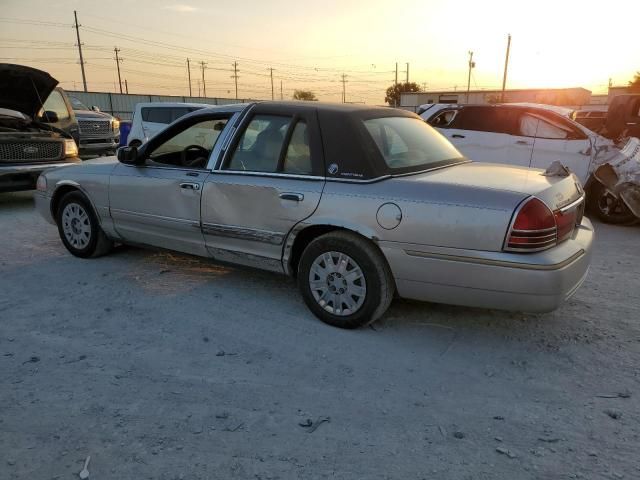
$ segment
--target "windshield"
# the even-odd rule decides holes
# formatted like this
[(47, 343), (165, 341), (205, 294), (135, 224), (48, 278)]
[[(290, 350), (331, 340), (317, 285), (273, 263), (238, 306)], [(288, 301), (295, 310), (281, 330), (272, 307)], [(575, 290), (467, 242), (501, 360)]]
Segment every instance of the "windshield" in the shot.
[(81, 101), (74, 97), (69, 97), (73, 110), (88, 110), (90, 109), (81, 102)]
[(394, 170), (419, 168), (423, 169), (441, 166), (459, 161), (463, 156), (448, 140), (423, 121), (419, 119), (407, 117), (384, 117), (365, 120), (364, 124), (376, 144), (388, 167)]

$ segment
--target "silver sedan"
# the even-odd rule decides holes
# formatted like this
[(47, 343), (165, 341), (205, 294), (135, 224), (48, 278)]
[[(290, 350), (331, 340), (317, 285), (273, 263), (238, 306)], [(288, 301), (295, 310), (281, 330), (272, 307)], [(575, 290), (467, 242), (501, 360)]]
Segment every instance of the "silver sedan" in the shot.
[(352, 329), (381, 317), (395, 296), (433, 302), (524, 311), (551, 311), (572, 295), (586, 278), (594, 235), (591, 223), (584, 216), (584, 193), (576, 176), (557, 165), (551, 171), (469, 162), (447, 140), (412, 113), (392, 109), (304, 102), (266, 102), (253, 104), (206, 108), (181, 118), (141, 146), (120, 148), (118, 156), (45, 172), (39, 179), (35, 205), (46, 219), (57, 225), (62, 242), (73, 255), (85, 258), (104, 255), (117, 243), (154, 246), (265, 269), (296, 277), (303, 298), (313, 313), (328, 324)]

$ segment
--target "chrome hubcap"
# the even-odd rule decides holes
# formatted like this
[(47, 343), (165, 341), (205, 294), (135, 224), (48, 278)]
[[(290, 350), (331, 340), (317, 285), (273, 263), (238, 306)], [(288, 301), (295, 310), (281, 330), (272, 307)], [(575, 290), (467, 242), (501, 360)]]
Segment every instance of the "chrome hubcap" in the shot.
[(314, 298), (323, 309), (332, 314), (340, 316), (348, 316), (360, 309), (366, 297), (366, 284), (364, 275), (358, 264), (346, 254), (332, 251), (324, 253), (316, 258), (312, 264), (309, 275), (309, 285)]
[(62, 213), (62, 228), (66, 239), (74, 248), (81, 249), (85, 248), (89, 243), (91, 236), (91, 231), (90, 220), (86, 211), (81, 205), (74, 203), (67, 204)]

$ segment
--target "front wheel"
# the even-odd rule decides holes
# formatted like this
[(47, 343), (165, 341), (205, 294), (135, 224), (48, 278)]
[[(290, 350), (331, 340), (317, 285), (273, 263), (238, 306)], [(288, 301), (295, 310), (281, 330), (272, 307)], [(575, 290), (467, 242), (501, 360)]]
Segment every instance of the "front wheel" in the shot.
[(369, 241), (351, 232), (339, 231), (322, 235), (311, 242), (304, 251), (298, 266), (298, 284), (306, 304), (317, 317), (326, 323), (337, 327), (350, 329), (357, 328), (377, 320), (386, 311), (392, 300), (395, 286), (388, 264), (379, 250)]
[(60, 238), (69, 252), (75, 256), (83, 258), (97, 257), (108, 253), (113, 246), (113, 242), (103, 232), (87, 198), (80, 191), (73, 191), (64, 195), (59, 204), (56, 217)]
[(614, 224), (624, 224), (634, 222), (636, 217), (622, 201), (611, 195), (603, 185), (595, 181), (588, 195), (589, 199), (590, 210), (595, 214), (598, 219), (605, 223)]

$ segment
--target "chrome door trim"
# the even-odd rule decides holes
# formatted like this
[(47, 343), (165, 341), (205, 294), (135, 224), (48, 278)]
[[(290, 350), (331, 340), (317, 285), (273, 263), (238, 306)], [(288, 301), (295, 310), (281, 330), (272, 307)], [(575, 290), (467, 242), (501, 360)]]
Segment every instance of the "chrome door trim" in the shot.
[(111, 214), (115, 213), (139, 217), (146, 218), (154, 219), (188, 225), (198, 228), (200, 228), (200, 223), (192, 220), (151, 214), (138, 212), (133, 212), (129, 210), (126, 210), (110, 208)]
[[(208, 234), (259, 242), (268, 243), (274, 245), (280, 245), (284, 242), (285, 233), (276, 232), (237, 226), (206, 223), (202, 223), (201, 227), (204, 234)], [(200, 229), (200, 225), (193, 225), (196, 226)]]

